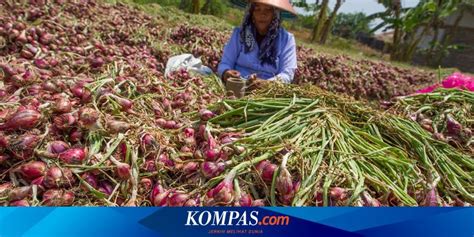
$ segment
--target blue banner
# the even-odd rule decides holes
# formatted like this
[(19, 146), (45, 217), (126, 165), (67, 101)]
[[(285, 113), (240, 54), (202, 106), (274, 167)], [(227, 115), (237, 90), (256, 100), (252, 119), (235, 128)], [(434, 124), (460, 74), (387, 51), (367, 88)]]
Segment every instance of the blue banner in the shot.
[(138, 236), (142, 237), (153, 236), (226, 236), (230, 235), (239, 236), (247, 235), (260, 236), (303, 236), (334, 237), (379, 236), (388, 237), (455, 236), (474, 237), (474, 208), (214, 208), (90, 208), (86, 207), (60, 208), (0, 208), (0, 237), (19, 236), (76, 236), (80, 237), (101, 236)]

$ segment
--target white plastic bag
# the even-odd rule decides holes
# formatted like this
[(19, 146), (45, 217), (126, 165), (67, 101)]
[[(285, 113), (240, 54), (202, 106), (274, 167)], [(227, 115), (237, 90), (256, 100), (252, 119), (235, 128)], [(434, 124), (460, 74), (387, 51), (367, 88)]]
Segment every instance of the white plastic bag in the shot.
[(170, 58), (167, 62), (165, 71), (165, 75), (168, 76), (172, 72), (179, 70), (183, 68), (187, 70), (187, 71), (199, 73), (205, 75), (209, 75), (213, 73), (211, 69), (209, 67), (202, 65), (202, 63), (200, 59), (199, 58), (195, 58), (192, 54), (183, 54), (175, 56), (174, 56)]

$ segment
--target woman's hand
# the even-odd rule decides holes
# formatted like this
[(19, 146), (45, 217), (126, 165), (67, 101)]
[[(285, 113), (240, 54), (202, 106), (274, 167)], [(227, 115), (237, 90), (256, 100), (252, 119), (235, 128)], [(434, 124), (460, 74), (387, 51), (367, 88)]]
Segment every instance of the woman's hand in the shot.
[(240, 72), (236, 70), (228, 70), (224, 73), (223, 78), (224, 79), (222, 80), (227, 81), (227, 79), (231, 77), (238, 78), (240, 77)]
[(262, 79), (259, 79), (256, 74), (252, 74), (254, 75), (250, 75), (247, 84), (248, 82), (248, 90), (250, 91), (262, 88), (265, 83), (267, 83), (267, 81)]

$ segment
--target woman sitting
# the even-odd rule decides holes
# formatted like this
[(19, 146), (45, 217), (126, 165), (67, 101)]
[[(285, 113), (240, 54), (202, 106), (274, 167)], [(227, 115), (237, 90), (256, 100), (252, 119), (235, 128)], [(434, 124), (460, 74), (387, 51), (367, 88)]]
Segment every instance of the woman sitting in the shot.
[(235, 28), (231, 38), (225, 47), (222, 59), (218, 67), (218, 75), (225, 81), (230, 77), (249, 79), (254, 83), (263, 80), (271, 81), (274, 80), (279, 80), (285, 83), (291, 83), (297, 66), (296, 50), (295, 39), (293, 35), (282, 28), (280, 14), (282, 10), (296, 15), (294, 10), (288, 0), (253, 0), (248, 7), (241, 27)]

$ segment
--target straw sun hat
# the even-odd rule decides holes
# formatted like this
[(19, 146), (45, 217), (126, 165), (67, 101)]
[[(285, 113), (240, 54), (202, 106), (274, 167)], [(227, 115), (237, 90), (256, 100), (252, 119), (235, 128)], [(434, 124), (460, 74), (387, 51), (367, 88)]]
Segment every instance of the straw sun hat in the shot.
[(294, 18), (298, 15), (297, 14), (295, 10), (291, 4), (289, 0), (231, 0), (231, 4), (232, 3), (237, 6), (244, 8), (245, 7), (250, 3), (261, 3), (273, 6), (281, 10), (281, 15), (283, 18), (290, 19)]

